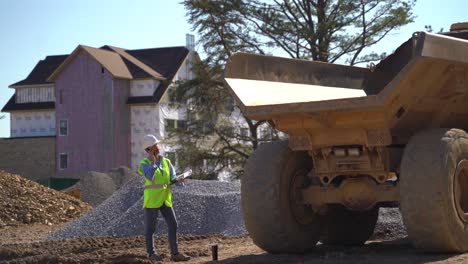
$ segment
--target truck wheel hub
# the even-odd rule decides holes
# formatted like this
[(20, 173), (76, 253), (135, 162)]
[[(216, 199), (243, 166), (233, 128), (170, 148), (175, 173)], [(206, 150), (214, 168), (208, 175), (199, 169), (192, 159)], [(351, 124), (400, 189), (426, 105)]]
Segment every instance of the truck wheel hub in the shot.
[(457, 168), (455, 173), (453, 190), (454, 192), (454, 201), (456, 206), (457, 212), (460, 218), (464, 222), (468, 222), (468, 160), (463, 160), (458, 163)]
[(313, 223), (315, 219), (315, 214), (311, 207), (304, 204), (302, 196), (302, 190), (309, 184), (309, 180), (307, 176), (307, 171), (303, 169), (296, 171), (290, 182), (289, 197), (291, 212), (296, 221), (300, 224), (305, 226)]

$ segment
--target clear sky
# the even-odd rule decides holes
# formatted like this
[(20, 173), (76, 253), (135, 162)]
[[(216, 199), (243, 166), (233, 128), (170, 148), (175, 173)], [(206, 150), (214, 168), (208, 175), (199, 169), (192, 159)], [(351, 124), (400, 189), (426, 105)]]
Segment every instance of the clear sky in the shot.
[[(49, 55), (69, 54), (80, 44), (97, 47), (107, 44), (128, 49), (174, 46), (185, 46), (185, 33), (191, 33), (191, 26), (187, 22), (184, 9), (179, 0), (40, 0), (0, 0), (0, 107), (1, 109), (15, 92), (7, 86), (26, 78), (37, 62)], [(468, 21), (468, 15), (466, 7), (466, 0), (419, 0), (414, 11), (417, 17), (414, 23), (391, 35), (375, 48), (376, 52), (391, 52), (407, 39), (416, 31), (424, 30), (424, 25), (432, 25), (436, 32), (441, 28), (448, 30), (451, 23)], [(0, 121), (0, 137), (10, 137), (10, 119), (7, 113), (5, 118)]]

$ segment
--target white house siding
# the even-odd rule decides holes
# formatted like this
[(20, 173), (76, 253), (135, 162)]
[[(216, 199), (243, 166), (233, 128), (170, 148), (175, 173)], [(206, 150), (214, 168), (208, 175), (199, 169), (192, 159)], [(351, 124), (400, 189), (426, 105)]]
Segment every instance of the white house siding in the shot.
[(186, 113), (184, 109), (179, 109), (170, 107), (166, 104), (153, 104), (155, 105), (131, 106), (131, 148), (132, 168), (136, 171), (139, 161), (145, 157), (146, 155), (141, 146), (141, 139), (148, 134), (154, 134), (158, 139), (163, 141), (160, 145), (162, 154), (169, 151), (174, 151), (172, 147), (168, 144), (164, 144), (164, 141), (170, 141), (170, 140), (164, 130), (165, 119), (181, 120), (185, 120), (186, 116)]
[(131, 157), (132, 167), (136, 172), (139, 161), (146, 156), (145, 152), (141, 148), (141, 141), (144, 136), (148, 134), (152, 134), (161, 140), (160, 127), (159, 106), (155, 104), (153, 105), (131, 106), (131, 117), (130, 121), (131, 125)]
[(11, 124), (11, 137), (25, 137), (48, 136), (53, 136), (56, 134), (55, 125), (55, 113), (52, 109), (48, 111), (39, 111), (23, 112), (25, 111), (17, 112), (11, 112), (10, 116)]
[(174, 77), (174, 81), (181, 80), (189, 80), (193, 78), (193, 74), (191, 70), (191, 63), (193, 60), (193, 52), (190, 52), (186, 59), (179, 69)]
[(166, 103), (160, 103), (159, 106), (160, 123), (160, 128), (161, 126), (160, 132), (162, 137), (167, 139), (168, 134), (165, 130), (165, 121), (166, 119), (179, 120), (186, 120), (186, 111), (185, 107), (181, 107), (179, 108), (175, 107), (171, 107)]
[[(132, 168), (136, 171), (140, 160), (147, 156), (141, 148), (141, 139), (148, 134), (153, 134), (159, 139), (163, 141), (160, 146), (163, 156), (165, 152), (173, 152), (174, 148), (168, 144), (164, 144), (164, 141), (170, 141), (165, 130), (165, 119), (180, 120), (186, 120), (186, 112), (185, 108), (180, 108), (170, 107), (167, 102), (168, 102), (167, 91), (158, 104), (141, 106), (131, 106), (131, 146)], [(136, 80), (130, 81), (130, 96), (152, 96), (156, 88), (159, 86), (160, 82), (156, 80), (144, 79), (146, 80)], [(192, 74), (188, 62), (192, 59), (187, 59), (182, 65), (174, 77), (173, 81), (192, 78)], [(188, 57), (193, 59), (193, 53)]]
[(159, 84), (159, 81), (151, 79), (143, 79), (139, 80), (134, 80), (130, 81), (130, 95), (131, 97), (144, 96), (152, 96)]
[(23, 87), (17, 88), (16, 89), (16, 103), (20, 103), (41, 102), (55, 102), (54, 86), (48, 86)]

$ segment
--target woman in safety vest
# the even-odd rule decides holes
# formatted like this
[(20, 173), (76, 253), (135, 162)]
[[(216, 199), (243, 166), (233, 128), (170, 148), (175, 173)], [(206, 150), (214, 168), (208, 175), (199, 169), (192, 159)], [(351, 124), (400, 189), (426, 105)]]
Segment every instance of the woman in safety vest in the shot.
[[(146, 135), (143, 139), (142, 146), (148, 155), (148, 157), (140, 161), (137, 173), (144, 176), (145, 185), (144, 186), (144, 201), (143, 205), (145, 218), (145, 234), (146, 246), (148, 257), (152, 260), (161, 261), (162, 257), (155, 254), (153, 237), (157, 221), (158, 211), (163, 215), (168, 227), (168, 234), (170, 245), (171, 257), (171, 261), (186, 261), (191, 259), (178, 251), (177, 236), (177, 222), (174, 211), (172, 207), (172, 193), (170, 185), (171, 181), (175, 181), (175, 172), (170, 160), (159, 155), (160, 151), (158, 146), (159, 140), (153, 135)], [(184, 179), (180, 178), (178, 182), (181, 186)]]

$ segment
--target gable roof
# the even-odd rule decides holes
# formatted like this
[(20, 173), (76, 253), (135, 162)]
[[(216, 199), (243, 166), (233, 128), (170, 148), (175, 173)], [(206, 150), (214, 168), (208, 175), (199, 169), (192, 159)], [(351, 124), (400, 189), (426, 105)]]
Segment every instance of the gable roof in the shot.
[[(131, 63), (130, 64), (126, 63), (129, 68), (133, 66), (137, 67), (152, 77), (157, 80), (165, 80), (161, 73), (158, 72), (152, 68), (142, 62), (131, 55), (125, 50), (121, 48), (110, 46), (106, 46), (108, 47), (112, 50), (119, 54), (121, 56), (127, 61)], [(134, 68), (133, 71), (135, 71)]]
[(30, 73), (25, 79), (10, 85), (9, 87), (13, 87), (29, 85), (33, 85), (48, 84), (47, 79), (52, 72), (69, 56), (67, 55), (56, 55), (52, 56), (48, 56), (44, 59), (38, 62)]
[(151, 97), (147, 96), (129, 97), (126, 104), (145, 104), (158, 103), (168, 88), (176, 73), (187, 58), (190, 51), (185, 47), (169, 47), (167, 48), (139, 49), (140, 50), (127, 50), (127, 52), (162, 74), (167, 78), (167, 81), (162, 81)]
[(47, 81), (53, 82), (56, 78), (63, 70), (81, 51), (85, 51), (97, 61), (105, 68), (116, 78), (129, 79), (133, 78), (130, 72), (121, 57), (117, 53), (102, 49), (93, 48), (88, 46), (79, 45), (53, 73), (48, 77)]
[(52, 83), (57, 76), (70, 61), (78, 54), (80, 50), (84, 50), (105, 67), (114, 77), (127, 79), (142, 78), (153, 78), (157, 80), (171, 80), (179, 69), (189, 52), (188, 48), (181, 46), (177, 47), (157, 48), (145, 49), (127, 50), (113, 46), (105, 45), (99, 49), (81, 45), (79, 45), (72, 53), (46, 80)]
[(127, 104), (145, 104), (158, 103), (166, 91), (169, 86), (170, 82), (162, 82), (155, 91), (152, 96), (139, 96), (129, 97), (127, 101)]
[(176, 47), (156, 48), (146, 49), (126, 50), (126, 52), (150, 67), (163, 75), (166, 79), (171, 80), (177, 72), (187, 56), (189, 51), (185, 46), (180, 46)]
[[(48, 56), (43, 60), (39, 61), (27, 78), (9, 86), (13, 88), (20, 86), (48, 84), (54, 81), (60, 73), (81, 51), (86, 52), (110, 72), (114, 77), (128, 79), (153, 78), (160, 81), (160, 84), (152, 96), (129, 97), (127, 103), (130, 104), (140, 104), (157, 103), (166, 91), (172, 80), (184, 62), (188, 57), (190, 51), (185, 47), (181, 46), (177, 47), (126, 50), (121, 48), (106, 45), (98, 49), (83, 45), (79, 45), (70, 55), (62, 55)], [(51, 109), (55, 108), (54, 102), (36, 103), (24, 103), (16, 104), (15, 99), (15, 95), (13, 95), (1, 111), (27, 110), (34, 109)]]
[(54, 109), (55, 107), (55, 102), (46, 102), (26, 103), (16, 103), (16, 94), (14, 94), (7, 103), (1, 110), (1, 112), (8, 112), (22, 110), (39, 110)]

